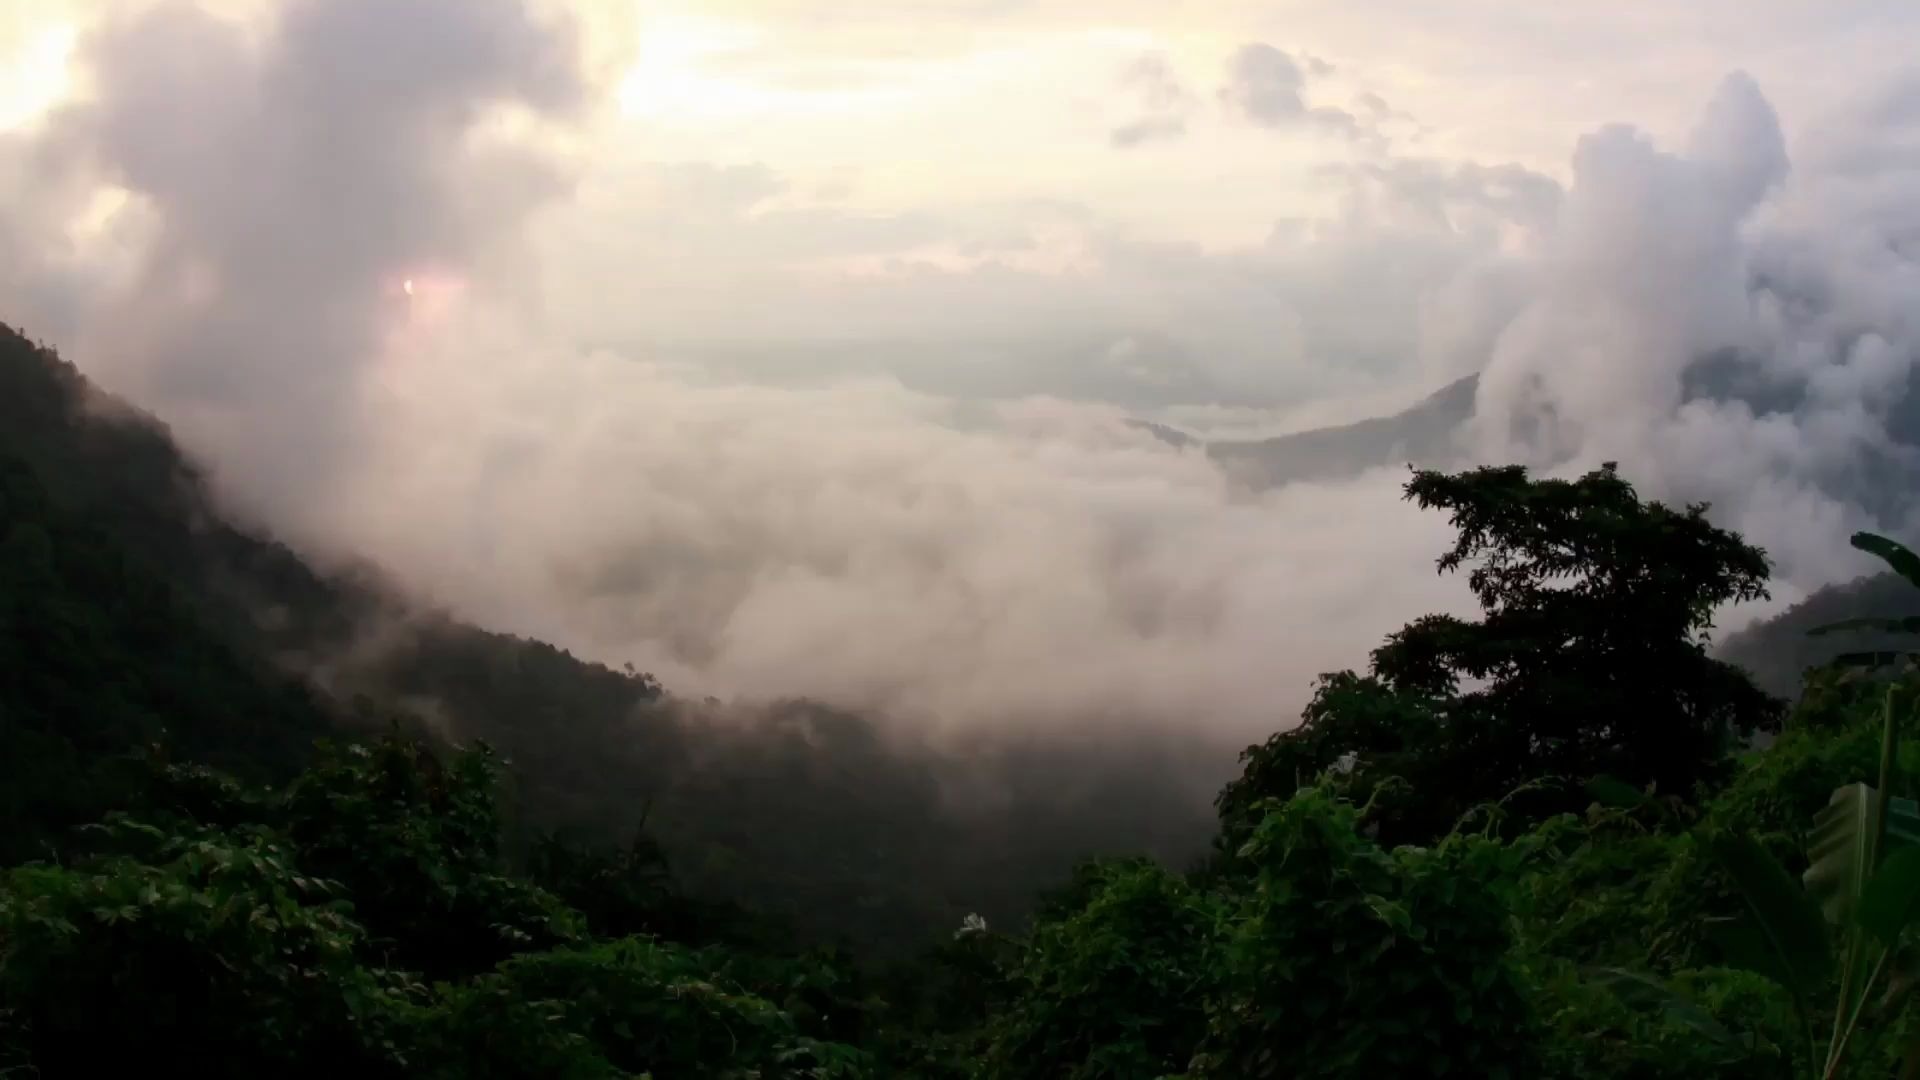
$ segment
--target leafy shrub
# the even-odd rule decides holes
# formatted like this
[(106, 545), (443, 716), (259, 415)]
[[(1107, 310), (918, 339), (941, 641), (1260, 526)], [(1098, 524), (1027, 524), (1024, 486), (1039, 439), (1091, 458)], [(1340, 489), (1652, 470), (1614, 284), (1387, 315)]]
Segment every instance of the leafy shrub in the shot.
[(1135, 859), (1096, 864), (1080, 878), (1086, 902), (1036, 926), (1011, 974), (1012, 1002), (995, 1024), (986, 1072), (989, 1077), (1146, 1080), (1183, 1069), (1205, 1029), (1205, 1003), (1213, 977), (1213, 951), (1222, 916), (1219, 899), (1200, 892), (1151, 861)]
[(272, 1075), (384, 1070), (393, 1064), (387, 1029), (406, 992), (400, 981), (361, 969), (354, 957), (365, 936), (334, 885), (301, 873), (283, 836), (256, 830), (160, 837), (153, 863), (116, 855), (79, 868), (34, 865), (8, 871), (0, 891), (0, 1009), (10, 1014), (11, 1039), (44, 1077), (116, 1075), (130, 1052), (152, 1061), (201, 1062), (218, 1075)]
[(1358, 811), (1319, 787), (1269, 806), (1239, 855), (1254, 869), (1251, 887), (1220, 953), (1224, 986), (1210, 1004), (1208, 1032), (1191, 1070), (1204, 1078), (1533, 1076), (1535, 1021), (1510, 959), (1509, 911), (1486, 883), (1509, 870), (1509, 855), (1496, 841), (1458, 837), (1434, 848), (1382, 849), (1358, 830)]

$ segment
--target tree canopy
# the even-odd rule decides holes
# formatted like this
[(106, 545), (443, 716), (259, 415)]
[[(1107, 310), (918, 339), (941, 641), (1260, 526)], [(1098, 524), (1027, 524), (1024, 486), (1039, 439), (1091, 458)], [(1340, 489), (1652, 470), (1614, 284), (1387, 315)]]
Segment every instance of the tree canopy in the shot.
[(1386, 839), (1425, 840), (1444, 835), (1474, 808), (1491, 806), (1520, 825), (1584, 804), (1587, 784), (1599, 777), (1685, 796), (1726, 777), (1731, 747), (1757, 730), (1777, 730), (1784, 704), (1756, 688), (1745, 672), (1707, 653), (1713, 611), (1725, 604), (1765, 597), (1765, 553), (1708, 522), (1701, 504), (1678, 509), (1642, 500), (1611, 464), (1573, 480), (1531, 478), (1522, 467), (1483, 468), (1457, 474), (1417, 471), (1405, 487), (1406, 498), (1449, 514), (1458, 539), (1437, 561), (1442, 574), (1464, 570), (1482, 617), (1427, 615), (1394, 633), (1373, 653), (1367, 673), (1339, 672), (1323, 676), (1299, 726), (1246, 751), (1244, 776), (1222, 792), (1221, 810), (1230, 820), (1263, 798), (1286, 795), (1330, 769), (1341, 770), (1354, 797), (1380, 799), (1373, 819)]

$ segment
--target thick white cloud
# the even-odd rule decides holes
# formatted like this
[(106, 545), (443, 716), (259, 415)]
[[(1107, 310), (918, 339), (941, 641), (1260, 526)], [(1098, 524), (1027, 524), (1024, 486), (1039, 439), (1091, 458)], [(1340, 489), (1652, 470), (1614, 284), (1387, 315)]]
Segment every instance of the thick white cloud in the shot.
[(66, 167), (49, 178), (41, 164), (30, 174), (37, 190), (73, 199), (92, 180), (132, 195), (129, 228), (142, 229), (142, 243), (123, 269), (133, 281), (87, 314), (68, 342), (113, 384), (173, 410), (248, 494), (326, 482), (327, 460), (355, 439), (350, 399), (358, 374), (379, 354), (383, 321), (407, 277), (483, 262), (508, 241), (531, 208), (565, 190), (549, 161), (487, 134), (480, 121), (504, 105), (555, 117), (583, 105), (585, 90), (567, 29), (537, 22), (517, 0), (424, 0), (398, 20), (382, 0), (292, 0), (262, 35), (184, 1), (148, 5), (106, 18), (79, 46), (91, 95), (52, 114), (22, 153), (29, 163), (56, 161)]
[[(688, 691), (818, 695), (960, 727), (1157, 719), (1253, 734), (1291, 716), (1317, 670), (1363, 662), (1366, 648), (1411, 615), (1461, 603), (1460, 584), (1432, 574), (1445, 523), (1398, 503), (1396, 471), (1258, 494), (1232, 490), (1207, 463), (1123, 426), (1119, 407), (1256, 412), (1335, 395), (1413, 398), (1450, 378), (1484, 368), (1476, 451), (1566, 471), (1613, 458), (1660, 496), (1707, 498), (1776, 553), (1794, 588), (1849, 570), (1839, 538), (1868, 514), (1846, 486), (1866, 455), (1887, 451), (1886, 418), (1915, 356), (1914, 94), (1897, 92), (1845, 109), (1792, 149), (1754, 80), (1727, 80), (1687, 140), (1605, 125), (1580, 137), (1563, 179), (1501, 158), (1479, 163), (1392, 143), (1292, 159), (1286, 134), (1180, 111), (1191, 52), (1171, 53), (1133, 101), (1189, 123), (1185, 138), (1144, 154), (1112, 147), (1112, 58), (1142, 56), (1140, 34), (1101, 36), (1083, 157), (1044, 158), (1087, 172), (1023, 178), (1037, 193), (892, 197), (861, 168), (845, 179), (755, 159), (692, 161), (606, 134), (569, 32), (511, 0), (439, 0), (397, 9), (368, 0), (289, 0), (276, 23), (246, 32), (182, 3), (147, 10), (86, 39), (98, 93), (0, 147), (0, 240), (27, 257), (0, 264), (0, 308), (170, 420), (239, 500), (320, 551), (362, 551), (467, 615), (657, 671)], [(1223, 247), (1141, 229), (1110, 206), (1137, 174), (1182, 163), (1205, 179), (1229, 164), (1315, 193), (1256, 242)], [(1320, 83), (1369, 74), (1347, 51), (1287, 42), (1311, 92), (1301, 99), (1268, 56), (1235, 99), (1249, 116), (1314, 108)], [(1682, 400), (1692, 362), (1719, 350), (1735, 376), (1798, 395), (1787, 412)], [(125, 212), (83, 228), (97, 180), (132, 192)], [(801, 126), (864, 138), (873, 115), (850, 107)], [(991, 172), (1001, 145), (982, 141), (969, 167)], [(1205, 60), (1273, 34), (1238, 33)], [(1262, 149), (1209, 157), (1229, 137)]]
[[(1893, 438), (1920, 348), (1912, 309), (1920, 300), (1917, 255), (1900, 241), (1920, 224), (1913, 208), (1861, 197), (1898, 178), (1912, 183), (1915, 163), (1878, 159), (1864, 173), (1831, 169), (1835, 149), (1812, 153), (1792, 169), (1777, 119), (1752, 79), (1736, 74), (1723, 83), (1682, 151), (1663, 151), (1634, 129), (1613, 126), (1583, 138), (1574, 156), (1574, 180), (1530, 274), (1526, 299), (1496, 337), (1477, 403), (1482, 455), (1548, 462), (1615, 460), (1658, 495), (1714, 502), (1721, 519), (1769, 546), (1790, 582), (1801, 585), (1864, 570), (1843, 544), (1847, 532), (1865, 525), (1906, 528), (1914, 453)], [(1909, 138), (1898, 123), (1854, 131), (1855, 151)], [(1746, 400), (1682, 402), (1700, 379)]]
[(1398, 469), (1339, 486), (1236, 495), (1203, 456), (1166, 447), (1106, 410), (1041, 399), (978, 411), (878, 382), (781, 389), (719, 380), (623, 356), (554, 355), (501, 331), (466, 326), (458, 336), (397, 358), (368, 390), (359, 466), (325, 517), (340, 541), (377, 553), (406, 577), (487, 620), (543, 634), (612, 660), (629, 660), (687, 691), (765, 695), (803, 693), (953, 727), (1167, 721), (1248, 737), (1283, 722), (1316, 673), (1361, 657), (1406, 611), (1458, 603), (1460, 587), (1427, 569), (1445, 540), (1444, 523), (1397, 502)]

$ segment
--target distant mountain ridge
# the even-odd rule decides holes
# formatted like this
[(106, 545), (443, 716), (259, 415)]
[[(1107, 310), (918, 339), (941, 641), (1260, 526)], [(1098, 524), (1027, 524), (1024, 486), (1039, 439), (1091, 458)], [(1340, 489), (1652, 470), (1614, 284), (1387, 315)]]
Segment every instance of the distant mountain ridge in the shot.
[(1790, 698), (1798, 694), (1807, 669), (1824, 666), (1843, 653), (1862, 651), (1915, 651), (1916, 643), (1912, 638), (1873, 632), (1848, 632), (1811, 636), (1814, 628), (1854, 618), (1892, 618), (1920, 613), (1920, 591), (1896, 574), (1883, 573), (1825, 587), (1777, 615), (1732, 634), (1716, 649), (1722, 657), (1747, 669), (1765, 690)]
[(1397, 464), (1437, 464), (1453, 449), (1456, 436), (1472, 416), (1479, 376), (1473, 374), (1451, 383), (1397, 414), (1255, 440), (1205, 440), (1170, 426), (1140, 418), (1127, 423), (1176, 448), (1199, 446), (1235, 480), (1253, 487), (1273, 487), (1292, 482), (1346, 478), (1372, 468)]
[(1341, 478), (1386, 465), (1434, 465), (1453, 451), (1456, 437), (1472, 416), (1479, 378), (1474, 374), (1454, 381), (1411, 407), (1393, 415), (1258, 440), (1215, 441), (1206, 444), (1207, 453), (1235, 478), (1260, 486), (1274, 486), (1297, 481)]
[[(1171, 427), (1138, 420), (1135, 425), (1174, 446), (1199, 446), (1233, 478), (1254, 487), (1273, 487), (1300, 481), (1339, 480), (1379, 466), (1443, 464), (1457, 449), (1460, 432), (1472, 418), (1479, 379), (1472, 374), (1447, 385), (1406, 410), (1391, 415), (1259, 440), (1205, 441)], [(1786, 698), (1798, 694), (1806, 668), (1824, 665), (1842, 652), (1913, 647), (1912, 642), (1885, 635), (1862, 634), (1809, 637), (1811, 627), (1859, 616), (1889, 617), (1920, 612), (1920, 594), (1895, 574), (1878, 574), (1824, 588), (1779, 615), (1746, 628), (1719, 643), (1716, 652), (1750, 670), (1763, 687)], [(1915, 376), (1888, 409), (1884, 423), (1894, 449), (1863, 449), (1860, 467), (1846, 475), (1826, 479), (1828, 493), (1883, 519), (1898, 520), (1911, 511), (1920, 492), (1920, 376)], [(1682, 374), (1684, 400), (1741, 401), (1758, 416), (1793, 412), (1803, 406), (1808, 388), (1803, 384), (1767, 380), (1733, 350), (1720, 350), (1701, 357)]]
[[(1133, 425), (1174, 446), (1200, 446), (1234, 478), (1253, 487), (1272, 487), (1299, 481), (1340, 480), (1374, 468), (1410, 465), (1425, 467), (1447, 464), (1461, 451), (1461, 437), (1474, 414), (1480, 376), (1472, 374), (1453, 381), (1408, 408), (1394, 414), (1256, 440), (1206, 440), (1163, 424), (1135, 419)], [(1856, 467), (1845, 474), (1822, 478), (1823, 487), (1834, 497), (1859, 506), (1881, 520), (1898, 520), (1920, 506), (1920, 365), (1882, 417), (1891, 447), (1862, 447)], [(1681, 399), (1686, 402), (1711, 401), (1744, 405), (1757, 418), (1798, 413), (1812, 396), (1811, 377), (1773, 374), (1731, 348), (1702, 354), (1681, 373)]]

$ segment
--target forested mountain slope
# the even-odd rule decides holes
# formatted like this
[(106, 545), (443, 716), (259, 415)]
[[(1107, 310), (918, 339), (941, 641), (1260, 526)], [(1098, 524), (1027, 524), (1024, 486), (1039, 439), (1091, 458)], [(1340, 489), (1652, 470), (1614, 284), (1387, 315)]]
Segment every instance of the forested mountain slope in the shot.
[(307, 746), (330, 727), (321, 702), (300, 682), (241, 650), (210, 624), (185, 593), (126, 550), (104, 529), (52, 496), (33, 470), (15, 457), (0, 455), (0, 689), (0, 857), (10, 862), (43, 853), (70, 828), (95, 819), (118, 793), (129, 755), (163, 744), (171, 751), (255, 779), (285, 778), (306, 755)]
[[(411, 603), (370, 568), (324, 574), (261, 532), (229, 521), (161, 425), (96, 391), (70, 365), (15, 331), (0, 328), (0, 457), (5, 469), (9, 575), (32, 577), (9, 595), (6, 660), (24, 674), (0, 691), (9, 739), (55, 739), (59, 748), (10, 757), (41, 786), (9, 788), (15, 811), (46, 810), (45, 829), (84, 815), (87, 785), (54, 778), (45, 761), (67, 761), (84, 774), (113, 752), (141, 749), (164, 733), (167, 752), (266, 779), (305, 765), (313, 738), (329, 727), (353, 733), (396, 723), (418, 732), (427, 714), (443, 736), (488, 742), (512, 762), (513, 844), (556, 830), (588, 843), (625, 844), (643, 824), (669, 853), (677, 876), (698, 892), (750, 900), (814, 933), (887, 952), (947, 931), (972, 910), (1017, 919), (1034, 891), (1061, 877), (1074, 859), (1099, 851), (1149, 849), (1179, 859), (1200, 851), (1206, 830), (1205, 790), (1193, 778), (1223, 772), (1231, 750), (1213, 745), (1123, 746), (1077, 756), (1071, 797), (1046, 767), (1055, 746), (1005, 746), (964, 762), (887, 734), (871, 721), (805, 701), (731, 712), (725, 724), (709, 723), (702, 703), (675, 700), (648, 677), (585, 661), (544, 643), (488, 632)], [(989, 783), (1000, 796), (990, 810), (955, 805), (954, 792)], [(56, 789), (77, 802), (64, 814), (41, 794)], [(356, 647), (369, 626), (381, 628), (379, 649)]]
[(1869, 630), (1817, 635), (1809, 634), (1812, 629), (1854, 618), (1897, 618), (1913, 614), (1920, 606), (1913, 585), (1889, 572), (1823, 588), (1769, 620), (1764, 620), (1728, 637), (1719, 649), (1721, 655), (1752, 672), (1757, 682), (1778, 694), (1790, 694), (1798, 690), (1806, 671), (1825, 664), (1848, 652), (1890, 650), (1913, 651), (1913, 643), (1898, 636)]
[[(101, 748), (182, 729), (270, 786), (146, 752), (97, 777), (98, 822), (71, 830), (82, 808), (37, 796), (12, 808), (40, 821), (43, 849), (0, 869), (0, 1072), (59, 1080), (125, 1073), (132, 1054), (217, 1076), (805, 1080), (1259, 1080), (1392, 1077), (1617, 1080), (1891, 1077), (1920, 1059), (1907, 956), (1920, 809), (1879, 793), (1912, 789), (1917, 682), (1828, 677), (1792, 713), (1702, 646), (1713, 610), (1765, 592), (1764, 555), (1691, 509), (1646, 502), (1610, 467), (1574, 480), (1535, 480), (1519, 467), (1413, 475), (1406, 496), (1448, 516), (1458, 536), (1439, 566), (1469, 573), (1479, 615), (1415, 617), (1355, 669), (1326, 675), (1298, 725), (1248, 749), (1221, 797), (1210, 858), (1189, 870), (1137, 855), (1089, 861), (1040, 900), (1030, 929), (971, 918), (914, 957), (882, 971), (801, 946), (776, 926), (679, 891), (647, 838), (600, 852), (542, 839), (516, 855), (501, 842), (531, 770), (399, 732), (308, 751), (297, 772), (255, 768), (336, 708), (221, 640), (219, 624), (15, 469), (6, 475), (7, 544), (25, 571), (3, 579), (7, 717), (55, 737), (24, 748), (52, 771), (96, 761)], [(935, 758), (906, 760), (858, 719), (798, 705), (783, 718), (794, 744), (748, 726), (732, 744), (679, 728), (696, 783), (669, 785), (706, 826), (706, 851), (751, 853), (761, 888), (799, 892), (799, 908), (841, 902), (854, 882), (942, 901), (927, 871), (1025, 874), (1008, 856), (1049, 853), (1012, 835), (1041, 819), (1063, 846), (1092, 846), (1055, 802), (1043, 818), (892, 818), (946, 778)], [(1001, 751), (993, 774), (1016, 792), (1101, 770), (1144, 786), (1161, 764), (1055, 744)], [(459, 676), (535, 710), (510, 673), (489, 684), (490, 654), (428, 649), (400, 665), (428, 689)], [(904, 834), (994, 857), (929, 859), (887, 839)], [(509, 642), (497, 646), (562, 679), (559, 654)], [(254, 712), (307, 723), (258, 742)], [(891, 892), (854, 911), (882, 933)], [(1150, 834), (1145, 799), (1125, 811), (1124, 828)], [(654, 693), (643, 718), (670, 714), (672, 700)], [(61, 628), (36, 645), (22, 619)], [(83, 679), (127, 669), (92, 697)], [(177, 648), (142, 635), (177, 630)]]

